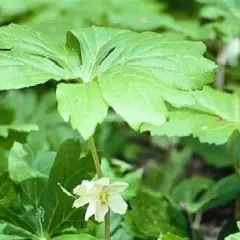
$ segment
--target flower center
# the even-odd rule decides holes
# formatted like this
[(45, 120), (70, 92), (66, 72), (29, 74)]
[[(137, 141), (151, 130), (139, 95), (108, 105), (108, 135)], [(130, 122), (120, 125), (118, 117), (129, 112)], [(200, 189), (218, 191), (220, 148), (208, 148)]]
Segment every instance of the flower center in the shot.
[(104, 191), (100, 192), (100, 193), (98, 197), (99, 202), (102, 204), (106, 204), (107, 203), (109, 198), (109, 194), (107, 192)]

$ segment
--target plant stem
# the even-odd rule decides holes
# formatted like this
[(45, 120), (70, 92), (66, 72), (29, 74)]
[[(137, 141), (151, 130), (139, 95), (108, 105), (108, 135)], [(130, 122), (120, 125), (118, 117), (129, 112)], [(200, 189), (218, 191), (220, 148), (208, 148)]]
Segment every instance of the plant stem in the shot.
[[(88, 145), (89, 149), (91, 152), (92, 156), (95, 166), (98, 178), (104, 177), (101, 169), (99, 157), (98, 156), (96, 147), (95, 142), (93, 137), (91, 137), (88, 141)], [(111, 240), (111, 238), (110, 233), (111, 235), (110, 228), (110, 210), (109, 210), (105, 217), (105, 240)]]
[(111, 238), (110, 223), (110, 211), (109, 211), (106, 216), (105, 219), (105, 240), (110, 240)]
[(103, 177), (103, 173), (102, 173), (100, 165), (100, 161), (97, 153), (95, 142), (93, 137), (91, 137), (88, 142), (88, 146), (90, 151), (91, 151), (92, 156), (95, 166), (98, 177), (99, 178)]

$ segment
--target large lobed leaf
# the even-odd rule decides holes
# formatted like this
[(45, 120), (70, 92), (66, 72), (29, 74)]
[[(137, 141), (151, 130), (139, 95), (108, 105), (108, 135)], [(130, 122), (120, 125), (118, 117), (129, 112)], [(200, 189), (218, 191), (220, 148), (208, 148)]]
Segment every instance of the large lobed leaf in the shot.
[[(68, 83), (63, 83), (57, 87), (57, 96), (59, 104), (59, 111), (65, 120), (72, 119), (71, 123), (74, 128), (78, 129), (85, 139), (92, 135), (97, 124), (103, 121), (106, 114), (107, 104), (111, 107), (129, 123), (135, 130), (139, 130), (143, 122), (160, 126), (166, 121), (168, 113), (165, 103), (167, 101), (176, 107), (187, 106), (195, 104), (195, 100), (188, 90), (201, 88), (205, 84), (210, 83), (213, 79), (216, 64), (202, 57), (206, 47), (201, 43), (179, 40), (175, 40), (171, 37), (152, 33), (138, 33), (122, 30), (106, 28), (90, 28), (75, 30), (68, 33), (66, 46), (34, 30), (14, 25), (0, 28), (0, 61), (2, 68), (0, 72), (0, 90), (27, 87), (43, 83), (51, 79), (58, 80), (64, 80)], [(66, 85), (73, 80), (79, 83), (95, 82), (81, 87), (79, 84)], [(91, 116), (87, 120), (80, 116), (79, 112), (83, 113), (83, 116)], [(91, 119), (86, 130), (84, 122)], [(94, 109), (93, 104), (97, 103), (98, 110)], [(91, 94), (91, 100), (88, 99)], [(89, 106), (90, 110), (85, 108)]]

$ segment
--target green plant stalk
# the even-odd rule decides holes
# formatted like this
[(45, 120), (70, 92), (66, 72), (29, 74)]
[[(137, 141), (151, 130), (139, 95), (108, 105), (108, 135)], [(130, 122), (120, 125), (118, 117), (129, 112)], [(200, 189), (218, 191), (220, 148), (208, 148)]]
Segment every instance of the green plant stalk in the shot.
[[(95, 166), (98, 178), (104, 177), (101, 169), (99, 157), (98, 156), (96, 147), (95, 142), (93, 137), (89, 137), (91, 138), (88, 141), (88, 145), (89, 149), (91, 152), (92, 156)], [(110, 232), (110, 210), (109, 210), (105, 217), (105, 240), (109, 240), (111, 239)]]
[(88, 139), (88, 145), (89, 149), (91, 152), (93, 160), (95, 165), (96, 171), (98, 178), (102, 178), (103, 176), (102, 169), (101, 171), (100, 161), (98, 156), (96, 147), (95, 142), (93, 137), (90, 137), (89, 141)]

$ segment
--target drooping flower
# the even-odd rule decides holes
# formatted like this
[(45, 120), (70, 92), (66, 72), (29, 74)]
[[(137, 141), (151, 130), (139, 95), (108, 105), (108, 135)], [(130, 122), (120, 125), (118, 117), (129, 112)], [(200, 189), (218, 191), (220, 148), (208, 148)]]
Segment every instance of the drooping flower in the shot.
[(104, 176), (103, 178), (96, 180), (91, 181), (85, 180), (73, 190), (73, 193), (79, 197), (73, 202), (73, 207), (78, 208), (83, 206), (89, 203), (85, 216), (85, 221), (87, 221), (91, 216), (95, 215), (95, 220), (99, 222), (103, 222), (106, 214), (109, 210), (109, 208), (115, 213), (121, 214), (125, 214), (127, 210), (127, 206), (126, 202), (122, 199), (121, 193), (128, 187), (128, 183), (124, 182), (116, 182), (110, 183), (110, 179)]

